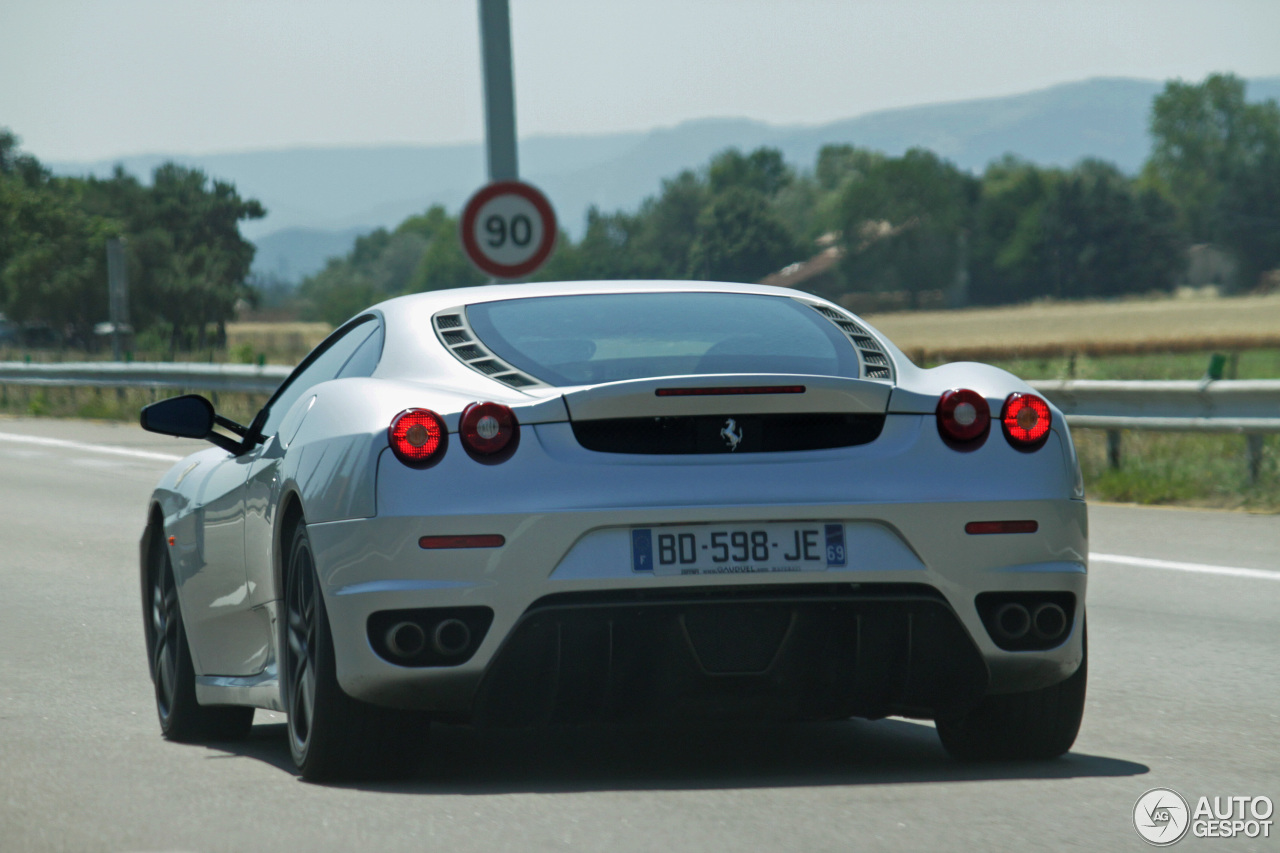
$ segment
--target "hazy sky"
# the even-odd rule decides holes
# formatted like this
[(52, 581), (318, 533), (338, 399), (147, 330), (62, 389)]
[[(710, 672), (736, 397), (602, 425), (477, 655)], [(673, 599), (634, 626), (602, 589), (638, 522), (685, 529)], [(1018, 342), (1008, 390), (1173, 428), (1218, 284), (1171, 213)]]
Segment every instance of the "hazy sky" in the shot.
[[(742, 116), (778, 123), (819, 123), (884, 108), (1015, 93), (1094, 76), (1199, 79), (1215, 69), (1250, 76), (1280, 75), (1280, 0), (792, 0), (632, 0), (511, 0), (519, 135), (645, 130), (703, 116)], [(477, 9), (474, 0), (313, 0), (302, 2), (246, 0), (0, 0), (0, 123), (21, 136), (24, 148), (43, 160), (93, 159), (152, 152), (196, 154), (266, 148), (478, 141), (483, 135)]]

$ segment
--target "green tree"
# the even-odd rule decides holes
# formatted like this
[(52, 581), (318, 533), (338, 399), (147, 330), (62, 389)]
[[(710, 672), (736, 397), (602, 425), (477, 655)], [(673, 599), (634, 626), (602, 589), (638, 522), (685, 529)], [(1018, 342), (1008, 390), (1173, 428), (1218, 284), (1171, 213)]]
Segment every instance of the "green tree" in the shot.
[(371, 305), (381, 301), (391, 295), (380, 291), (368, 276), (351, 265), (348, 259), (333, 258), (328, 261), (324, 269), (301, 282), (298, 288), (298, 295), (308, 307), (304, 309), (303, 316), (308, 319), (319, 319), (335, 326)]
[(1060, 175), (1059, 171), (1043, 169), (1010, 155), (988, 166), (982, 178), (970, 243), (970, 276), (969, 299), (982, 305), (1023, 301), (1045, 295), (1040, 290), (1044, 283), (1040, 279), (1041, 269), (1046, 264), (1044, 235), (1046, 209)]
[(1052, 288), (1051, 295), (1061, 298), (1089, 298), (1172, 289), (1176, 275), (1185, 265), (1185, 247), (1174, 223), (1176, 214), (1170, 205), (1152, 191), (1138, 190), (1114, 165), (1087, 159), (1060, 178), (1044, 211), (1043, 237), (1047, 253), (1046, 277)]
[(882, 153), (847, 145), (825, 145), (820, 149), (815, 163), (814, 176), (822, 190), (829, 192), (839, 190), (849, 181), (862, 177), (870, 170), (883, 164), (888, 158)]
[(218, 344), (225, 340), (225, 323), (233, 317), (236, 302), (250, 294), (247, 282), (255, 248), (239, 234), (239, 222), (263, 217), (266, 211), (258, 201), (241, 197), (231, 183), (209, 179), (203, 171), (167, 162), (153, 171), (151, 186), (145, 186), (118, 166), (109, 179), (83, 181), (84, 209), (92, 214), (112, 216), (123, 222), (131, 296), (129, 310), (136, 329), (167, 328), (172, 352), (184, 345), (205, 346), (208, 325), (216, 324)]
[(1275, 144), (1259, 154), (1254, 161), (1230, 174), (1217, 210), (1222, 230), (1220, 241), (1235, 254), (1240, 264), (1240, 279), (1247, 286), (1257, 282), (1262, 273), (1280, 267), (1280, 144)]
[(86, 211), (84, 203), (84, 182), (73, 179), (54, 179), (35, 157), (19, 152), (19, 139), (7, 129), (0, 129), (0, 305), (9, 318), (19, 322), (45, 322), (82, 343), (91, 340), (93, 325), (106, 317), (105, 240), (120, 233), (118, 221)]
[(636, 265), (635, 237), (639, 217), (623, 213), (603, 214), (594, 205), (587, 210), (585, 234), (576, 245), (563, 233), (559, 236), (558, 247), (546, 265), (532, 277), (536, 281), (632, 279), (643, 277)]
[(1153, 141), (1152, 153), (1143, 171), (1144, 184), (1162, 192), (1175, 206), (1180, 224), (1194, 242), (1216, 242), (1232, 251), (1240, 262), (1243, 282), (1251, 285), (1259, 273), (1280, 263), (1280, 108), (1275, 101), (1247, 103), (1244, 81), (1232, 75), (1213, 74), (1197, 85), (1173, 80), (1153, 102), (1150, 124)]
[(841, 215), (846, 256), (843, 265), (846, 279), (860, 290), (906, 291), (915, 307), (923, 290), (947, 290), (955, 281), (965, 261), (964, 246), (977, 188), (975, 179), (924, 149), (913, 149), (901, 157), (869, 163), (861, 176), (846, 183), (841, 196)]
[(0, 299), (6, 311), (17, 320), (47, 322), (87, 344), (94, 324), (107, 318), (107, 285), (105, 243), (110, 237), (125, 236), (134, 327), (141, 329), (157, 325), (168, 326), (175, 347), (181, 338), (202, 341), (207, 324), (217, 323), (221, 338), (223, 325), (233, 314), (235, 302), (247, 293), (245, 282), (255, 248), (239, 236), (239, 221), (266, 215), (258, 201), (242, 199), (231, 184), (209, 180), (201, 171), (168, 164), (158, 167), (148, 188), (118, 167), (109, 179), (52, 178), (34, 157), (19, 153), (17, 137), (0, 128)]
[(795, 223), (797, 232), (809, 239), (815, 239), (830, 232), (840, 232), (844, 225), (842, 218), (842, 200), (848, 186), (864, 177), (868, 171), (881, 165), (887, 158), (885, 154), (848, 145), (828, 145), (819, 150), (813, 173), (814, 195), (806, 218), (803, 211), (788, 211), (787, 221)]
[(762, 147), (744, 156), (737, 148), (730, 148), (713, 157), (708, 167), (708, 182), (712, 193), (718, 193), (733, 188), (741, 188), (753, 190), (767, 197), (771, 197), (793, 180), (793, 172), (785, 162), (780, 151), (772, 148)]
[(1165, 192), (1176, 205), (1181, 222), (1194, 241), (1211, 241), (1217, 236), (1218, 224), (1215, 220), (1215, 212), (1228, 175), (1245, 156), (1254, 121), (1253, 110), (1245, 100), (1245, 83), (1234, 75), (1213, 74), (1200, 84), (1170, 81), (1153, 102), (1150, 120), (1153, 149), (1144, 169), (1146, 181)]
[(672, 179), (663, 180), (661, 194), (642, 203), (630, 232), (629, 248), (622, 258), (623, 278), (685, 278), (689, 275), (690, 254), (697, 230), (698, 220), (710, 199), (710, 193), (705, 180), (690, 170), (685, 170)]
[(689, 252), (689, 275), (695, 278), (728, 281), (756, 281), (796, 259), (799, 252), (796, 241), (788, 229), (772, 212), (764, 195), (748, 187), (732, 186), (718, 193), (698, 217), (695, 238)]
[(16, 217), (19, 227), (17, 244), (10, 249), (0, 274), (6, 315), (17, 322), (46, 322), (84, 346), (92, 339), (93, 326), (107, 315), (106, 260), (106, 239), (119, 234), (119, 223), (108, 218), (86, 214), (76, 203), (74, 192), (68, 188), (52, 185), (42, 188), (26, 188), (18, 191)]
[(428, 243), (416, 266), (406, 287), (406, 292), (416, 292), (482, 285), (490, 279), (470, 262), (462, 248), (458, 218), (449, 216), (442, 206), (434, 206), (427, 213), (422, 225), (422, 233), (428, 234)]
[(423, 213), (409, 217), (393, 230), (378, 229), (357, 239), (347, 256), (330, 260), (324, 269), (299, 284), (298, 294), (309, 307), (307, 315), (334, 324), (340, 323), (372, 304), (407, 293), (484, 284), (489, 279), (471, 265), (463, 252), (458, 234), (458, 221), (437, 204)]
[(7, 128), (0, 127), (0, 177), (11, 179), (28, 186), (36, 186), (47, 182), (50, 177), (48, 170), (44, 168), (34, 156), (19, 151), (20, 139)]
[(1042, 169), (1009, 156), (989, 167), (983, 178), (972, 237), (970, 297), (985, 304), (1022, 301), (1047, 296), (1061, 299), (1094, 298), (1171, 289), (1185, 262), (1185, 238), (1176, 225), (1176, 213), (1160, 194), (1138, 186), (1111, 164), (1088, 159), (1069, 171)]

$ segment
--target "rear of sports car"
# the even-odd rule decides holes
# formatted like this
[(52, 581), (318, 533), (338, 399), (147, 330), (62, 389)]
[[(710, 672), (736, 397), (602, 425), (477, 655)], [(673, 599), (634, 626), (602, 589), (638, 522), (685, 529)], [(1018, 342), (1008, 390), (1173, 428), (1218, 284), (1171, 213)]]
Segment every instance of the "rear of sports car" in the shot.
[(371, 704), (428, 710), (440, 718), (506, 724), (593, 719), (820, 719), (898, 715), (937, 719), (947, 747), (964, 756), (1044, 756), (1063, 753), (1073, 740), (1083, 697), (1086, 519), (1074, 451), (1061, 415), (1009, 374), (974, 364), (921, 372), (869, 327), (827, 303), (787, 291), (582, 294), (476, 302), (432, 311), (424, 336), (496, 393), (461, 411), (436, 411), (430, 388), (388, 424), (388, 447), (379, 457), (374, 517), (308, 525), (333, 638), (337, 679), (345, 693)]

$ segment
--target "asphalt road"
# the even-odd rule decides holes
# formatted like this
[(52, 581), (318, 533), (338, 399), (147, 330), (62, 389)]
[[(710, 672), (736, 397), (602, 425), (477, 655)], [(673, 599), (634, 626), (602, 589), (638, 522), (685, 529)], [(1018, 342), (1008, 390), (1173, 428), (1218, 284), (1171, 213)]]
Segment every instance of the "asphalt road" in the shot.
[[(7, 419), (0, 429), (0, 850), (360, 850), (364, 851), (639, 850), (1147, 850), (1131, 824), (1135, 801), (1147, 789), (1170, 786), (1195, 803), (1198, 796), (1280, 795), (1280, 516), (1091, 506), (1092, 551), (1112, 556), (1092, 563), (1089, 595), (1090, 683), (1084, 725), (1072, 754), (1047, 763), (966, 765), (947, 758), (929, 725), (899, 720), (673, 733), (602, 727), (575, 731), (483, 733), (437, 726), (429, 759), (415, 778), (396, 784), (321, 786), (301, 782), (292, 771), (280, 716), (259, 711), (252, 738), (241, 744), (208, 747), (171, 744), (159, 737), (143, 646), (135, 554), (147, 495), (171, 456), (195, 445), (106, 424)], [(1232, 850), (1280, 849), (1275, 831), (1270, 840), (1184, 838), (1178, 849)], [(82, 447), (80, 443), (125, 449), (124, 454)]]

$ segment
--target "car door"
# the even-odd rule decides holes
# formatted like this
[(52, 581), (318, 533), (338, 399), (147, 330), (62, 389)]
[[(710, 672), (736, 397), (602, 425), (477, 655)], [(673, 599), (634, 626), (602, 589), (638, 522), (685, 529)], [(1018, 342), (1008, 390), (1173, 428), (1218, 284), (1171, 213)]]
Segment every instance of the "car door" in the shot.
[(336, 378), (371, 375), (381, 354), (383, 334), (381, 321), (375, 315), (365, 315), (340, 329), (315, 352), (267, 405), (260, 431), (264, 437), (262, 451), (251, 464), (246, 486), (245, 563), (250, 602), (255, 608), (269, 608), (281, 593), (275, 590), (272, 547), (274, 526), (280, 495), (281, 471), (285, 454), (315, 401), (314, 386)]
[(184, 562), (184, 570), (179, 572), (182, 589), (184, 620), (199, 672), (203, 675), (240, 675), (252, 672), (254, 651), (250, 637), (255, 634), (246, 579), (244, 555), (245, 485), (248, 474), (260, 447), (238, 456), (230, 454), (212, 464), (195, 495), (192, 531), (195, 538), (193, 559)]

